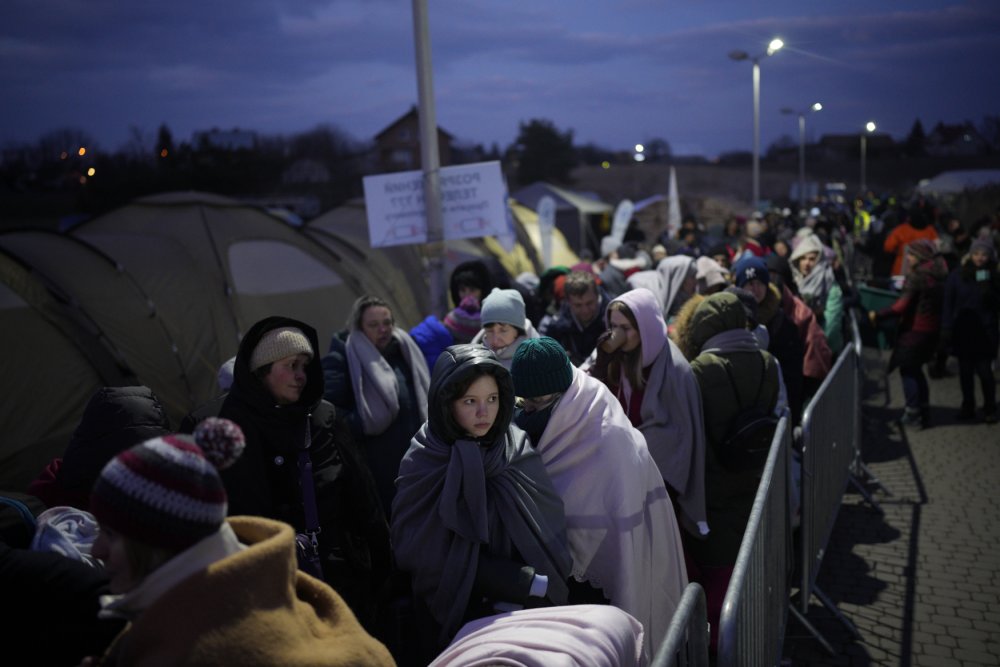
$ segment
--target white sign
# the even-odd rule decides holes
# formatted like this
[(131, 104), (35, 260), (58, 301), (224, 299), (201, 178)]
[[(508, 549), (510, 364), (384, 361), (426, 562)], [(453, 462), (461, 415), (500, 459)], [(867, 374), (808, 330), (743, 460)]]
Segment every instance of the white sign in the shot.
[(610, 236), (614, 238), (620, 245), (623, 241), (634, 211), (634, 205), (632, 201), (628, 199), (624, 199), (618, 205), (614, 213), (612, 227)]
[[(440, 168), (440, 184), (444, 239), (449, 240), (490, 236), (503, 236), (507, 231), (505, 190), (499, 161), (488, 162)], [(425, 210), (422, 171), (408, 171), (363, 177), (363, 181), (371, 247), (380, 247), (427, 242), (427, 219)]]
[(552, 265), (552, 235), (555, 222), (556, 208), (556, 203), (553, 197), (546, 195), (541, 198), (536, 205), (537, 209), (539, 232), (541, 240), (543, 260), (543, 267), (547, 268)]

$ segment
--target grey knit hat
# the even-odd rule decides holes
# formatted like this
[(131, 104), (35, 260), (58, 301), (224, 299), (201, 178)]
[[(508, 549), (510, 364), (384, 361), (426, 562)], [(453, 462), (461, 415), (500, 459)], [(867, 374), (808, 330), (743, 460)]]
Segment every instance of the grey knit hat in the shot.
[(565, 391), (573, 381), (573, 367), (565, 350), (557, 341), (549, 337), (544, 336), (539, 338), (525, 340), (518, 347), (513, 357), (510, 371), (514, 383), (515, 395), (526, 398), (533, 398)]
[(254, 371), (266, 365), (287, 357), (303, 353), (313, 357), (314, 353), (309, 341), (300, 329), (293, 327), (280, 327), (267, 332), (263, 335), (252, 353), (250, 363), (250, 370)]
[(491, 292), (483, 301), (481, 307), (481, 321), (484, 326), (495, 323), (505, 323), (523, 330), (525, 326), (526, 315), (525, 304), (521, 295), (517, 290), (494, 288)]

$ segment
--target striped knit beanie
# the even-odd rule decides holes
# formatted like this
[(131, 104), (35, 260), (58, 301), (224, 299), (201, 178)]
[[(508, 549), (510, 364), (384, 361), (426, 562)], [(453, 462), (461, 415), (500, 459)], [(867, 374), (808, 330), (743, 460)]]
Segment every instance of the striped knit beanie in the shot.
[(217, 469), (224, 469), (237, 460), (244, 447), (244, 435), (236, 424), (227, 419), (207, 418), (197, 428), (193, 436), (177, 434), (150, 439), (119, 454), (104, 467), (91, 493), (91, 511), (100, 523), (125, 536), (146, 545), (179, 552), (217, 531), (227, 515), (227, 496)]
[(473, 296), (465, 296), (460, 304), (446, 315), (443, 323), (452, 334), (455, 343), (470, 343), (482, 327), (479, 301)]

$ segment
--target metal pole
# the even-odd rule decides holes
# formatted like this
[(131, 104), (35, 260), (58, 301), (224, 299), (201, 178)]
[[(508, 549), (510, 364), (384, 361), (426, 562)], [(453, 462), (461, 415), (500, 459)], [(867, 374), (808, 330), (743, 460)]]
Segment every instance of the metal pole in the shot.
[(861, 193), (863, 197), (867, 190), (866, 179), (866, 135), (862, 132), (860, 139), (860, 177)]
[(428, 263), (430, 302), (433, 314), (441, 318), (446, 313), (443, 226), (440, 185), (440, 160), (438, 148), (437, 125), (434, 99), (427, 4), (426, 0), (412, 0), (417, 71), (420, 139), (424, 197), (427, 222), (427, 243), (424, 250)]
[(805, 117), (805, 113), (800, 113), (798, 117), (799, 123), (799, 205), (800, 211), (805, 209)]
[(752, 180), (753, 198), (752, 203), (754, 210), (757, 210), (760, 199), (760, 182), (759, 165), (760, 143), (759, 112), (759, 106), (760, 70), (759, 61), (756, 57), (753, 61), (753, 157)]

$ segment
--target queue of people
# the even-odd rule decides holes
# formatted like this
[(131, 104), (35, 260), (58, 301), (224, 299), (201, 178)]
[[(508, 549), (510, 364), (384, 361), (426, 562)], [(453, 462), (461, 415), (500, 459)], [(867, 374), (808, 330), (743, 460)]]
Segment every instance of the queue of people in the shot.
[[(681, 241), (666, 239), (649, 253), (641, 244), (604, 242), (598, 260), (512, 281), (483, 262), (466, 262), (451, 275), (452, 307), (441, 321), (432, 315), (407, 332), (381, 297), (364, 294), (324, 349), (310, 324), (280, 316), (264, 317), (244, 334), (235, 357), (224, 363), (220, 397), (194, 410), (175, 431), (148, 387), (103, 388), (91, 401), (65, 454), (42, 471), (30, 490), (49, 507), (73, 507), (97, 535), (84, 542), (82, 529), (46, 524), (60, 542), (70, 543), (94, 571), (64, 570), (79, 585), (62, 588), (70, 623), (90, 629), (59, 654), (85, 664), (272, 664), (459, 665), (485, 643), (508, 642), (520, 656), (531, 651), (511, 630), (535, 622), (567, 631), (567, 646), (577, 641), (565, 619), (596, 619), (590, 635), (617, 652), (607, 664), (641, 664), (653, 656), (689, 580), (703, 584), (715, 628), (763, 467), (759, 437), (752, 446), (731, 433), (748, 412), (798, 421), (844, 345), (844, 314), (858, 303), (844, 276), (842, 240), (853, 230), (814, 219), (792, 234), (762, 217), (726, 227), (726, 238), (703, 243), (692, 220)], [(1000, 283), (994, 244), (981, 234), (950, 275), (937, 245), (923, 237), (909, 241), (900, 260), (906, 274), (899, 301), (869, 319), (903, 318), (890, 367), (901, 369), (906, 397), (905, 424), (929, 426), (929, 393), (922, 367), (945, 342), (957, 350), (963, 395), (960, 418), (975, 417), (974, 379), (981, 380), (984, 420), (996, 421), (995, 379)], [(10, 548), (0, 553), (4, 577), (30, 580), (52, 553)]]

